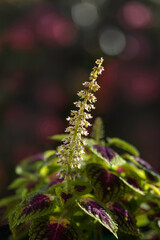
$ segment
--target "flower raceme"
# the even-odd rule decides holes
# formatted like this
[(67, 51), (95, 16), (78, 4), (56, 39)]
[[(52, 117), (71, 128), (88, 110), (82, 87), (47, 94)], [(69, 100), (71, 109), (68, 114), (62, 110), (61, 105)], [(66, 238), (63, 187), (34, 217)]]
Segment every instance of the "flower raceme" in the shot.
[(64, 132), (69, 133), (68, 136), (63, 139), (63, 143), (59, 148), (59, 152), (57, 153), (58, 157), (58, 163), (62, 165), (67, 167), (67, 171), (63, 170), (64, 171), (60, 173), (64, 178), (67, 174), (71, 179), (70, 170), (76, 167), (80, 168), (81, 166), (81, 161), (83, 161), (84, 148), (81, 136), (87, 136), (89, 132), (85, 129), (90, 126), (92, 126), (91, 125), (88, 120), (92, 118), (91, 114), (89, 112), (96, 107), (93, 106), (97, 99), (94, 95), (95, 92), (99, 90), (100, 87), (97, 82), (98, 75), (100, 75), (104, 69), (102, 65), (103, 61), (103, 58), (96, 60), (96, 62), (97, 66), (93, 67), (93, 71), (90, 74), (89, 81), (84, 82), (83, 85), (86, 88), (80, 91), (76, 94), (80, 97), (80, 100), (74, 102), (75, 106), (79, 109), (77, 110), (72, 110), (71, 113), (71, 117), (70, 115), (67, 119), (68, 123), (69, 121), (69, 125)]

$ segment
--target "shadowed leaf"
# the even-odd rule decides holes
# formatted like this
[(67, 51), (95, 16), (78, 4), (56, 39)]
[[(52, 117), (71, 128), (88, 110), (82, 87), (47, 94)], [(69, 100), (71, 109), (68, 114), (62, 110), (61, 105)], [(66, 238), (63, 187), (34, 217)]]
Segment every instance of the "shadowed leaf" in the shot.
[(138, 227), (137, 229), (136, 223), (133, 217), (132, 218), (128, 211), (128, 210), (123, 207), (118, 203), (114, 202), (116, 203), (113, 203), (112, 208), (113, 213), (115, 214), (117, 223), (118, 223), (119, 229), (123, 231), (124, 232), (129, 233), (127, 234), (137, 235), (139, 234)]
[(29, 236), (30, 236), (29, 240), (52, 240), (76, 240), (77, 238), (75, 231), (71, 227), (69, 221), (66, 219), (59, 218), (59, 219), (52, 216), (50, 217), (48, 219), (48, 217), (41, 219), (39, 219), (32, 224), (30, 230)]

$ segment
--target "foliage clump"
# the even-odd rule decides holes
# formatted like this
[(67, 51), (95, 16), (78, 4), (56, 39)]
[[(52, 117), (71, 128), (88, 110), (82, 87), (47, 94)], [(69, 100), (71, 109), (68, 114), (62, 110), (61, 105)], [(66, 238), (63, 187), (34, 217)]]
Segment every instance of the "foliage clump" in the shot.
[(88, 120), (92, 118), (90, 112), (94, 107), (96, 100), (94, 94), (99, 88), (97, 81), (98, 75), (102, 73), (103, 69), (102, 65), (103, 60), (102, 58), (96, 61), (97, 66), (93, 68), (88, 82), (83, 83), (85, 89), (77, 93), (80, 98), (75, 104), (78, 110), (71, 110), (71, 116), (67, 118), (69, 125), (66, 130), (66, 134), (53, 136), (52, 139), (62, 141), (62, 145), (55, 150), (47, 151), (24, 160), (16, 169), (18, 176), (8, 187), (15, 190), (15, 195), (7, 198), (0, 201), (1, 215), (1, 225), (9, 223), (12, 234), (9, 239), (13, 239), (20, 240), (27, 236), (28, 240), (73, 240), (102, 239), (103, 235), (108, 239), (141, 239), (145, 240), (155, 239), (159, 239), (160, 231), (160, 175), (145, 161), (140, 157), (137, 149), (130, 144), (118, 138), (105, 138), (103, 124), (100, 118), (96, 119), (91, 136), (91, 138), (85, 138), (88, 134), (86, 128), (91, 125)]

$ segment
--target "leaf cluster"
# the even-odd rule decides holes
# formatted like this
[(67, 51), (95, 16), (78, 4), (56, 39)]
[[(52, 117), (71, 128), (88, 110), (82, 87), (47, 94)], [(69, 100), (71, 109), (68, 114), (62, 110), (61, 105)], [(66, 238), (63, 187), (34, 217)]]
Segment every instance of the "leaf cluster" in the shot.
[[(138, 150), (130, 144), (118, 138), (109, 138), (105, 141), (102, 124), (99, 119), (94, 127), (93, 138), (84, 138), (83, 141), (85, 149), (84, 160), (80, 169), (76, 168), (71, 174), (76, 177), (70, 181), (70, 189), (68, 192), (66, 180), (59, 177), (58, 173), (64, 170), (64, 167), (57, 164), (57, 160), (56, 151), (47, 151), (24, 160), (16, 169), (18, 177), (10, 184), (9, 189), (15, 189), (15, 195), (1, 200), (0, 202), (1, 214), (1, 224), (6, 224), (7, 219), (12, 233), (11, 239), (21, 240), (27, 235), (29, 240), (51, 240), (94, 239), (102, 239), (102, 235), (107, 235), (109, 240), (112, 233), (114, 239), (141, 239), (145, 240), (150, 239), (156, 239), (160, 234), (160, 175), (146, 162), (140, 158)], [(59, 141), (64, 138), (64, 135), (57, 135), (52, 138)]]

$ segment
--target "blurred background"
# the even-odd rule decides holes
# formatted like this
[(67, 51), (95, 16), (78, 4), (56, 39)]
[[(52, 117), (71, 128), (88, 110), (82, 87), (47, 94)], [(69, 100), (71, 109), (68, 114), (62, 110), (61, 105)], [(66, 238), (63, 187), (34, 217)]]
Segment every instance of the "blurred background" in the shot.
[(160, 0), (140, 0), (136, 1), (124, 0), (41, 0), (0, 0), (0, 131), (0, 186), (1, 196), (6, 195), (6, 187), (14, 177), (14, 167), (20, 160), (29, 156), (48, 149), (54, 148), (55, 144), (46, 137), (63, 132), (66, 125), (65, 119), (73, 107), (73, 102), (76, 98), (76, 92), (81, 89), (81, 83), (87, 80), (96, 58), (104, 57), (105, 70), (99, 80), (102, 89), (97, 93), (98, 101), (93, 113), (94, 117), (101, 116), (104, 120), (106, 136), (119, 137), (134, 144), (141, 152), (141, 157), (151, 163), (156, 170), (160, 170), (160, 127), (159, 123), (160, 75)]

